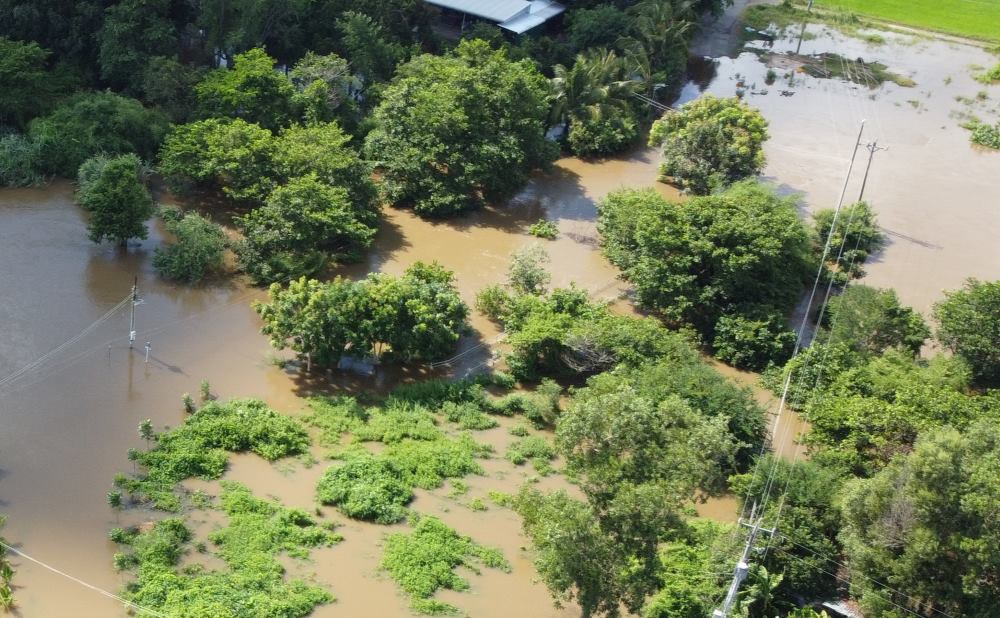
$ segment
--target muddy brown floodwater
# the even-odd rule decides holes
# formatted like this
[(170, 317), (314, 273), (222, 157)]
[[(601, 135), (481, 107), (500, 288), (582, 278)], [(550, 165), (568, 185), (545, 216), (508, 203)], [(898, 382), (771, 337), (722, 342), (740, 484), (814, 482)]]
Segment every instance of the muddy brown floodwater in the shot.
[[(105, 501), (114, 474), (130, 470), (126, 449), (142, 446), (136, 427), (146, 417), (159, 427), (181, 423), (180, 394), (196, 393), (203, 378), (223, 397), (257, 396), (281, 410), (296, 411), (313, 388), (268, 362), (272, 353), (249, 303), (265, 296), (262, 291), (230, 282), (191, 288), (162, 282), (151, 270), (150, 257), (163, 235), (154, 224), (149, 239), (125, 251), (88, 242), (83, 215), (73, 202), (71, 183), (59, 182), (40, 189), (0, 190), (0, 380), (70, 339), (127, 296), (134, 276), (139, 276), (142, 302), (137, 309), (137, 345), (128, 349), (128, 308), (120, 309), (78, 341), (18, 379), (0, 384), (0, 508), (10, 519), (4, 534), (28, 554), (107, 590), (118, 590), (126, 580), (110, 568), (114, 547), (107, 539), (107, 530), (120, 522)], [(577, 282), (597, 298), (614, 298), (623, 291), (615, 271), (598, 253), (594, 201), (622, 186), (652, 186), (658, 157), (643, 148), (624, 158), (595, 164), (566, 158), (550, 173), (539, 177), (507, 207), (485, 210), (451, 223), (431, 223), (400, 210), (387, 209), (384, 224), (366, 262), (343, 269), (345, 276), (360, 276), (373, 269), (397, 274), (415, 260), (436, 260), (455, 271), (461, 295), (471, 304), (478, 289), (504, 280), (511, 252), (537, 241), (550, 252), (554, 286)], [(572, 609), (557, 611), (530, 565), (515, 515), (498, 507), (479, 514), (453, 503), (445, 512), (445, 493), (426, 493), (417, 498), (418, 509), (434, 511), (465, 535), (502, 547), (514, 566), (513, 574), (487, 573), (474, 580), (473, 593), (448, 598), (475, 615), (497, 615), (493, 608), (523, 616), (559, 616)], [(340, 600), (317, 615), (410, 615), (393, 582), (377, 574), (378, 545), (387, 528), (345, 522), (345, 543), (317, 553), (311, 565)], [(123, 613), (119, 604), (16, 557), (18, 610), (25, 616), (109, 616)], [(323, 467), (298, 471), (294, 483), (281, 471), (252, 457), (236, 457), (228, 477), (247, 481), (258, 494), (279, 496), (290, 505), (311, 508), (314, 477)], [(488, 343), (498, 334), (494, 326), (477, 316), (472, 319), (478, 335), (464, 339), (459, 351), (471, 351), (454, 364), (457, 374), (474, 370), (489, 361)], [(524, 477), (500, 459), (488, 462), (488, 476), (470, 481), (471, 497), (484, 496), (486, 489), (513, 491)], [(526, 229), (542, 217), (556, 222), (561, 234), (556, 241), (537, 240)], [(386, 387), (391, 384), (344, 380), (344, 389)], [(501, 455), (506, 434), (497, 430), (491, 434)], [(144, 363), (144, 342), (152, 342), (150, 363)], [(152, 514), (128, 513), (119, 517), (139, 520)]]
[[(152, 274), (149, 257), (163, 237), (155, 226), (149, 239), (125, 252), (88, 242), (82, 215), (72, 201), (72, 186), (64, 181), (41, 189), (0, 190), (0, 510), (10, 518), (4, 535), (30, 554), (107, 590), (119, 590), (125, 579), (110, 568), (114, 549), (105, 534), (118, 520), (105, 501), (113, 474), (130, 469), (126, 449), (142, 446), (136, 426), (147, 417), (160, 427), (182, 421), (179, 398), (206, 378), (221, 397), (259, 396), (280, 410), (297, 411), (313, 387), (269, 363), (270, 350), (249, 303), (265, 294), (232, 282), (191, 288), (164, 283)], [(872, 90), (844, 82), (797, 75), (765, 87), (766, 66), (754, 53), (723, 59), (684, 90), (684, 101), (705, 91), (728, 96), (735, 93), (738, 72), (748, 85), (747, 101), (761, 108), (771, 124), (766, 176), (787, 192), (802, 192), (804, 212), (834, 205), (859, 120), (868, 118), (867, 137), (890, 149), (877, 153), (866, 191), (891, 242), (869, 265), (867, 282), (896, 288), (904, 301), (924, 310), (965, 277), (1000, 278), (1000, 155), (971, 148), (955, 114), (971, 110), (989, 119), (1000, 91), (974, 82), (966, 65), (996, 62), (978, 48), (894, 35), (878, 47), (810, 27), (816, 37), (803, 42), (803, 53), (830, 51), (881, 62), (918, 82), (910, 90), (891, 84)], [(654, 185), (658, 155), (641, 148), (625, 158), (599, 162), (562, 159), (551, 173), (539, 176), (511, 204), (447, 222), (426, 222), (403, 210), (387, 209), (383, 226), (365, 262), (342, 269), (348, 277), (374, 270), (397, 273), (416, 260), (436, 260), (456, 272), (460, 294), (471, 304), (478, 289), (503, 280), (511, 252), (536, 241), (552, 255), (553, 286), (574, 281), (598, 298), (616, 298), (624, 288), (597, 249), (594, 202), (612, 189)], [(500, 508), (476, 514), (459, 503), (494, 489), (511, 491), (527, 474), (498, 459), (487, 461), (487, 475), (469, 479), (470, 493), (456, 502), (446, 490), (420, 493), (414, 504), (481, 542), (501, 547), (514, 566), (513, 574), (484, 572), (468, 594), (446, 593), (442, 597), (476, 616), (512, 615), (534, 617), (573, 615), (573, 607), (557, 612), (531, 566), (515, 515)], [(381, 539), (390, 528), (345, 521), (343, 544), (316, 552), (312, 563), (288, 565), (329, 585), (339, 602), (317, 611), (320, 616), (410, 615), (394, 584), (377, 573)], [(23, 616), (122, 616), (119, 604), (17, 558), (16, 596)], [(294, 470), (239, 455), (226, 477), (248, 482), (257, 494), (277, 496), (292, 506), (311, 508), (313, 482), (324, 466)], [(14, 381), (4, 378), (70, 339), (126, 297), (134, 275), (139, 275), (143, 301), (137, 311), (138, 346), (127, 348), (128, 313), (120, 309), (78, 341)], [(460, 375), (487, 364), (496, 327), (474, 315), (475, 336), (463, 339), (454, 371)], [(794, 438), (805, 429), (797, 417), (786, 413), (775, 435), (776, 449), (787, 456), (800, 452)], [(556, 222), (561, 235), (554, 241), (533, 239), (526, 228), (542, 217)], [(735, 500), (727, 497), (699, 507), (703, 514), (725, 520), (735, 518)], [(338, 381), (342, 389), (388, 387), (399, 375), (378, 381)], [(508, 435), (500, 429), (480, 434), (502, 450)], [(856, 196), (861, 175), (857, 170), (847, 195)], [(737, 381), (752, 382), (752, 376), (723, 370)], [(779, 40), (776, 50), (791, 50), (797, 41)], [(150, 363), (144, 363), (142, 345), (152, 342)], [(213, 526), (210, 515), (199, 529)]]

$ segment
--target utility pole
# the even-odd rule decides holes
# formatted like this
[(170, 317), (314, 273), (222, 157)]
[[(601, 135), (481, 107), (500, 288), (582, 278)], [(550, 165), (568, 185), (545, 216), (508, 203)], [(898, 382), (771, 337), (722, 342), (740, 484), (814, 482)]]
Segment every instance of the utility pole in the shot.
[(138, 302), (138, 278), (136, 275), (132, 289), (132, 297), (130, 321), (129, 344), (129, 348), (132, 349), (136, 338), (135, 321), (135, 309)]
[(749, 522), (739, 521), (740, 525), (748, 527), (750, 531), (741, 557), (735, 569), (733, 578), (721, 608), (717, 609), (713, 612), (712, 618), (727, 618), (735, 603), (740, 586), (747, 576), (749, 571), (749, 560), (757, 538), (761, 532), (773, 534), (773, 530), (761, 528), (762, 517), (757, 517), (757, 503), (755, 502), (751, 510)]
[(888, 148), (883, 148), (878, 146), (877, 139), (875, 141), (866, 145), (866, 147), (870, 153), (861, 188), (859, 195), (858, 202), (862, 201), (874, 155), (877, 151), (888, 150)]

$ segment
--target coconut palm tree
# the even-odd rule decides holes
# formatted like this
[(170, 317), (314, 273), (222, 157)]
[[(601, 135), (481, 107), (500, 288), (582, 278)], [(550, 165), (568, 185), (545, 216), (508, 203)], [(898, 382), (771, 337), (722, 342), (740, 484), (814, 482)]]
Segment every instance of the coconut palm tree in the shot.
[(619, 40), (617, 45), (625, 51), (630, 71), (645, 84), (647, 94), (653, 96), (661, 83), (675, 85), (685, 68), (689, 39), (695, 28), (696, 13), (691, 2), (687, 0), (644, 0), (630, 9), (634, 19), (632, 35)]
[(554, 77), (551, 81), (552, 87), (552, 102), (551, 125), (565, 127), (572, 118), (595, 120), (614, 112), (623, 112), (629, 110), (631, 96), (642, 86), (638, 81), (628, 77), (625, 64), (614, 50), (596, 49), (579, 54), (571, 68), (560, 65), (554, 66)]

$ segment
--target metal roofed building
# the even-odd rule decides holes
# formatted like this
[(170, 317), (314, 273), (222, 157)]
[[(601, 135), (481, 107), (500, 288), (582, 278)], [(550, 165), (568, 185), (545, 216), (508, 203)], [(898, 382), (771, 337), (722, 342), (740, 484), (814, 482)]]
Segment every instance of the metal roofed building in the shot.
[(428, 4), (495, 23), (499, 27), (515, 34), (522, 34), (565, 12), (565, 7), (551, 0), (425, 0)]

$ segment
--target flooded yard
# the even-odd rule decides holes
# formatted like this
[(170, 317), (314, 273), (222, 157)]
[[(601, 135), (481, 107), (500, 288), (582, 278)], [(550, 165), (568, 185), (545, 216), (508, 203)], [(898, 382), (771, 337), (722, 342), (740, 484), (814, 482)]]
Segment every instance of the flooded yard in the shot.
[[(107, 590), (119, 590), (125, 579), (111, 569), (114, 548), (106, 532), (118, 523), (105, 498), (115, 473), (130, 470), (126, 449), (143, 446), (136, 428), (147, 417), (159, 428), (182, 422), (181, 393), (195, 393), (204, 378), (222, 398), (257, 396), (281, 411), (298, 411), (317, 386), (277, 367), (250, 303), (266, 293), (232, 282), (191, 288), (165, 283), (153, 274), (149, 258), (163, 236), (154, 226), (149, 239), (121, 254), (117, 248), (90, 244), (69, 183), (58, 182), (40, 189), (0, 190), (0, 321), (0, 378), (13, 373), (79, 333), (126, 297), (135, 275), (140, 278), (136, 349), (128, 350), (128, 307), (119, 309), (80, 340), (14, 381), (0, 383), (0, 511), (9, 516), (4, 535), (31, 555)], [(798, 53), (806, 55), (828, 52), (878, 62), (916, 82), (912, 88), (888, 82), (873, 88), (846, 80), (807, 76), (783, 55), (798, 48), (797, 32), (756, 50), (713, 60), (683, 91), (681, 103), (705, 92), (730, 97), (741, 87), (748, 102), (762, 110), (772, 126), (765, 177), (786, 192), (803, 195), (803, 214), (835, 206), (861, 119), (867, 121), (862, 142), (879, 142), (864, 195), (874, 206), (890, 243), (867, 266), (866, 284), (896, 288), (903, 301), (927, 312), (945, 289), (958, 287), (966, 276), (1000, 279), (1000, 154), (973, 148), (959, 122), (970, 109), (985, 119), (996, 115), (1000, 89), (974, 82), (970, 66), (996, 62), (983, 49), (891, 33), (876, 45), (810, 25)], [(478, 289), (504, 280), (511, 252), (536, 241), (550, 253), (554, 286), (575, 282), (598, 298), (616, 299), (627, 289), (598, 250), (594, 203), (615, 188), (655, 186), (669, 196), (677, 193), (655, 182), (659, 155), (641, 147), (628, 156), (606, 161), (560, 160), (550, 173), (540, 175), (512, 203), (447, 222), (428, 222), (405, 210), (387, 209), (376, 243), (362, 263), (342, 268), (342, 275), (357, 277), (376, 270), (397, 274), (416, 260), (436, 260), (455, 272), (460, 293), (471, 306)], [(496, 506), (477, 513), (460, 503), (494, 490), (514, 491), (527, 474), (499, 457), (486, 462), (486, 475), (469, 478), (470, 493), (459, 500), (448, 497), (448, 488), (419, 493), (413, 507), (436, 516), (483, 544), (500, 546), (513, 565), (513, 573), (488, 572), (473, 578), (471, 593), (444, 593), (441, 598), (476, 616), (504, 614), (529, 617), (576, 616), (578, 609), (555, 610), (530, 563), (516, 514)], [(329, 586), (339, 602), (318, 609), (316, 616), (409, 616), (406, 598), (377, 570), (382, 536), (392, 528), (348, 521), (325, 509), (326, 517), (343, 522), (344, 543), (314, 552), (312, 562), (293, 566)], [(16, 596), (23, 616), (116, 616), (124, 613), (119, 603), (17, 558)], [(240, 455), (226, 477), (246, 482), (260, 495), (276, 495), (288, 505), (312, 510), (315, 481), (326, 466), (280, 468)], [(464, 339), (453, 370), (460, 375), (487, 365), (497, 328), (473, 312), (474, 336)], [(794, 439), (805, 427), (790, 413), (776, 432), (775, 447), (786, 457), (801, 452)], [(543, 217), (556, 223), (560, 233), (555, 241), (538, 240), (528, 234), (528, 227)], [(736, 502), (730, 498), (706, 504), (701, 513), (723, 520), (732, 520)], [(858, 196), (868, 152), (862, 150), (847, 190), (848, 202)], [(389, 376), (378, 382), (344, 381), (343, 390), (384, 388), (403, 376)], [(502, 452), (510, 437), (503, 427), (477, 434)], [(754, 377), (721, 368), (737, 381), (751, 382)], [(147, 340), (153, 346), (148, 364), (141, 349)], [(764, 403), (774, 399), (758, 390)]]

